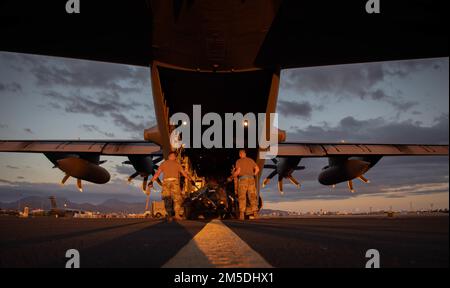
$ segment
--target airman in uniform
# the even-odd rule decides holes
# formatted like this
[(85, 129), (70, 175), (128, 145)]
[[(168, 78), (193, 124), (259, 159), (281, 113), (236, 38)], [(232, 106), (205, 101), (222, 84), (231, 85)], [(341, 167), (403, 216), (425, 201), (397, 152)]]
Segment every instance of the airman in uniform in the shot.
[(248, 196), (250, 207), (250, 211), (256, 219), (258, 215), (258, 209), (256, 189), (255, 177), (259, 172), (260, 170), (255, 161), (250, 158), (246, 157), (246, 153), (243, 149), (239, 151), (239, 155), (240, 159), (237, 160), (235, 167), (235, 171), (233, 176), (238, 178), (238, 189), (239, 211), (239, 220), (245, 220), (245, 215), (247, 203), (247, 198)]
[(174, 212), (174, 220), (181, 220), (180, 214), (183, 202), (183, 198), (181, 193), (180, 184), (180, 173), (185, 177), (192, 181), (192, 178), (188, 174), (183, 168), (180, 163), (177, 162), (175, 152), (169, 152), (168, 159), (161, 164), (149, 184), (149, 188), (153, 186), (153, 181), (155, 181), (159, 176), (162, 172), (164, 175), (162, 189), (162, 197), (165, 204), (166, 211), (168, 215), (168, 221), (172, 220), (172, 216)]

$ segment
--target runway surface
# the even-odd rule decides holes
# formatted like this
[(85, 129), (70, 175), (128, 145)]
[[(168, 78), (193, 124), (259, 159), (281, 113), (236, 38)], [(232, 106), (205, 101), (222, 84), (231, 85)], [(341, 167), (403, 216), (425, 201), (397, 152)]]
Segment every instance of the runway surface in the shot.
[(262, 219), (244, 222), (235, 220), (187, 221), (167, 223), (161, 220), (133, 219), (70, 219), (38, 218), (22, 219), (11, 217), (0, 217), (0, 267), (64, 267), (67, 260), (64, 255), (68, 249), (77, 249), (80, 254), (80, 267), (346, 267), (364, 267), (367, 260), (365, 254), (368, 249), (377, 249), (380, 254), (380, 267), (448, 267), (449, 263), (449, 216), (375, 217), (327, 217), (283, 218)]

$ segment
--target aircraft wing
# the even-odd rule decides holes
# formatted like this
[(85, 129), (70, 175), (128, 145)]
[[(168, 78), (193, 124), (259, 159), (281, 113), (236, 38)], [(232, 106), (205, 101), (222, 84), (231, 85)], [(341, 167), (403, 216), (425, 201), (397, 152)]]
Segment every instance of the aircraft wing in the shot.
[(447, 145), (395, 144), (335, 143), (278, 143), (277, 158), (272, 159), (273, 164), (263, 166), (273, 171), (263, 180), (263, 188), (276, 175), (278, 175), (278, 190), (283, 194), (283, 179), (287, 179), (299, 188), (301, 183), (291, 174), (296, 170), (304, 170), (305, 166), (298, 166), (302, 158), (328, 157), (328, 165), (323, 168), (318, 177), (318, 181), (323, 185), (332, 186), (344, 182), (348, 182), (348, 186), (351, 192), (354, 192), (353, 179), (359, 179), (364, 182), (368, 183), (370, 181), (363, 175), (379, 162), (382, 157), (387, 156), (448, 156), (449, 150)]
[(5, 0), (0, 2), (0, 30), (2, 37), (0, 44), (0, 50), (4, 51), (45, 55), (118, 63), (148, 67), (152, 59), (151, 50), (152, 20), (149, 2), (144, 0), (124, 1), (81, 1), (79, 14), (67, 14), (65, 8), (67, 0), (49, 1), (30, 1), (26, 2), (10, 0)]
[[(365, 14), (365, 0), (327, 1), (301, 0), (261, 0), (261, 5), (278, 7), (275, 16), (253, 61), (255, 67), (275, 67), (286, 68), (423, 58), (436, 57), (448, 57), (447, 17), (446, 0), (409, 0), (381, 1), (381, 14)], [(158, 51), (158, 43), (153, 43), (156, 21), (152, 15), (152, 6), (168, 5), (172, 7), (173, 13), (177, 15), (176, 7), (190, 10), (191, 5), (205, 5), (194, 1), (147, 1), (143, 0), (125, 1), (82, 1), (80, 14), (67, 14), (64, 7), (68, 0), (48, 1), (29, 1), (25, 4), (15, 0), (2, 0), (0, 4), (0, 30), (2, 38), (0, 42), (0, 50), (5, 51), (75, 58), (143, 66), (147, 67), (155, 56), (153, 50)], [(248, 18), (243, 18), (239, 26), (245, 27)]]
[(382, 61), (438, 57), (448, 57), (448, 40), (446, 28), (446, 21), (448, 13), (446, 6), (446, 1), (438, 0), (429, 1), (415, 0), (380, 1), (380, 14), (366, 14), (365, 6), (368, 1), (355, 0), (337, 1), (317, 1), (283, 0), (255, 61), (258, 66), (275, 66), (286, 68)]
[(107, 161), (100, 161), (100, 155), (113, 156), (125, 156), (129, 159), (122, 164), (132, 165), (135, 171), (127, 180), (130, 181), (138, 176), (143, 177), (142, 190), (146, 190), (149, 176), (154, 174), (158, 167), (157, 163), (162, 160), (162, 154), (160, 146), (150, 142), (144, 141), (123, 140), (123, 141), (111, 140), (70, 140), (66, 141), (56, 140), (0, 140), (0, 152), (43, 153), (49, 161), (53, 163), (53, 168), (58, 168), (66, 174), (60, 183), (63, 184), (71, 177), (76, 178), (78, 190), (82, 191), (82, 180), (98, 184), (102, 184), (107, 183), (110, 179), (110, 173), (100, 165)]
[(156, 154), (161, 150), (160, 146), (150, 142), (144, 141), (122, 140), (124, 141), (104, 140), (70, 140), (66, 141), (56, 140), (2, 140), (0, 143), (0, 152), (13, 152), (36, 153), (77, 153), (116, 156), (145, 155)]
[(433, 145), (411, 144), (367, 144), (345, 143), (280, 143), (278, 146), (277, 156), (295, 156), (308, 158), (312, 157), (355, 156), (363, 157), (364, 156), (447, 156), (449, 152), (449, 145)]

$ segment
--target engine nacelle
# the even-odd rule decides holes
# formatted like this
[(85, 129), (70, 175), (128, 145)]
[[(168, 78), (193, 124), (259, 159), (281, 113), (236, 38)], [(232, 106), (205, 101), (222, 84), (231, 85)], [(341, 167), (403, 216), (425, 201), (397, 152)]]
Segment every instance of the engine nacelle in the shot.
[(365, 161), (359, 160), (355, 160), (351, 159), (335, 165), (326, 166), (323, 170), (319, 175), (318, 180), (321, 184), (326, 185), (333, 185), (354, 179), (364, 174), (369, 169), (370, 163)]
[(323, 171), (319, 175), (318, 180), (321, 184), (326, 185), (334, 185), (343, 182), (352, 180), (356, 178), (360, 177), (376, 164), (381, 158), (381, 156), (374, 157), (362, 157), (350, 159), (344, 158), (329, 158), (329, 165), (323, 168)]
[(146, 175), (154, 174), (157, 167), (153, 161), (153, 157), (151, 156), (137, 155), (131, 155), (129, 156), (128, 157), (130, 162), (129, 162), (134, 168), (141, 176)]
[(56, 161), (57, 163), (57, 167), (68, 175), (75, 178), (98, 184), (104, 184), (110, 181), (110, 175), (108, 171), (104, 168), (96, 164), (90, 162), (84, 159), (75, 157), (68, 157)]

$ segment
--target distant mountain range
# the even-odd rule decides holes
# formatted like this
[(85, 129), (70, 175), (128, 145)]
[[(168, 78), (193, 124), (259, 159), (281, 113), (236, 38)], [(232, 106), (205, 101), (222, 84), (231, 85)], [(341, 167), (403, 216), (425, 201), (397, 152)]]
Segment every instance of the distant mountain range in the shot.
[[(66, 208), (87, 211), (105, 213), (144, 213), (145, 203), (130, 203), (115, 199), (109, 199), (98, 205), (96, 205), (89, 203), (74, 203), (65, 198), (56, 198), (57, 206), (59, 208)], [(51, 204), (48, 197), (29, 196), (14, 202), (4, 203), (0, 201), (0, 209), (7, 210), (23, 210), (26, 205), (31, 209), (38, 209), (51, 210)], [(289, 215), (287, 211), (267, 209), (262, 209), (259, 215), (270, 215), (285, 216)]]
[[(90, 211), (104, 213), (144, 213), (145, 203), (130, 203), (122, 201), (115, 199), (109, 199), (98, 205), (87, 203), (76, 203), (72, 202), (65, 198), (57, 198), (56, 200), (58, 208), (67, 208), (85, 211)], [(50, 200), (46, 197), (30, 196), (32, 197), (26, 197), (17, 201), (8, 203), (4, 203), (0, 202), (0, 208), (6, 210), (16, 210), (20, 207), (21, 211), (26, 205), (31, 209), (38, 209), (51, 210), (51, 205)]]
[(285, 216), (289, 216), (289, 212), (281, 210), (265, 209), (261, 209), (261, 211), (259, 213), (260, 216), (268, 215)]

